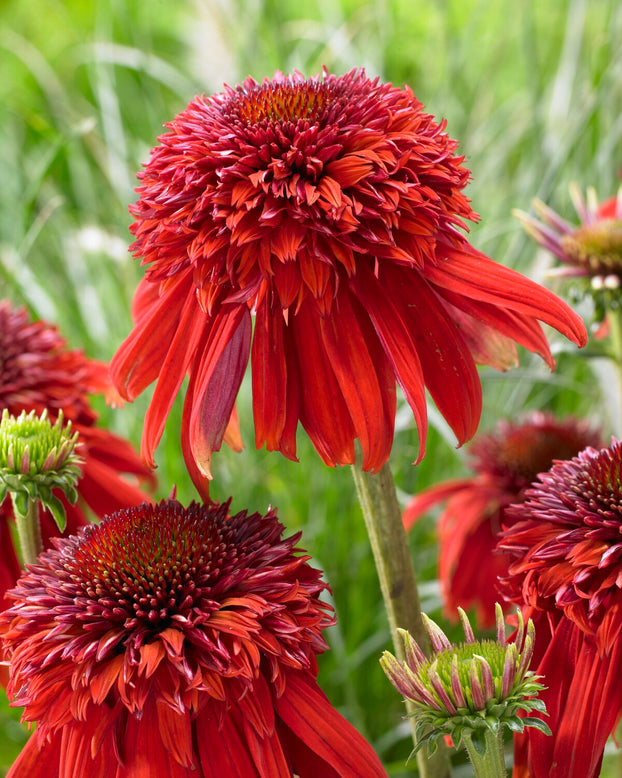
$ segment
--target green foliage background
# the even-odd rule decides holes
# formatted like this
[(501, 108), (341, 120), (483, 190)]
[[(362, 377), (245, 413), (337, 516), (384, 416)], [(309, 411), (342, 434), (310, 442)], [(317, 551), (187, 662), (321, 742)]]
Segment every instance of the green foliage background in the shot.
[[(542, 280), (545, 261), (510, 214), (513, 207), (527, 208), (536, 195), (573, 220), (567, 184), (593, 185), (602, 199), (616, 192), (622, 159), (622, 10), (616, 0), (312, 0), (305, 4), (292, 0), (152, 0), (148, 4), (126, 0), (4, 0), (0, 5), (0, 294), (26, 304), (33, 315), (56, 322), (74, 348), (83, 348), (89, 356), (109, 360), (130, 328), (129, 302), (142, 271), (127, 251), (135, 174), (167, 122), (197, 93), (212, 93), (251, 74), (258, 79), (295, 68), (310, 76), (325, 66), (338, 74), (358, 66), (397, 85), (407, 82), (431, 113), (447, 119), (449, 135), (458, 139), (474, 177), (469, 194), (482, 219), (472, 230), (473, 244), (494, 258)], [(331, 584), (339, 624), (328, 634), (332, 650), (321, 661), (321, 684), (335, 705), (373, 742), (392, 776), (414, 775), (415, 764), (404, 767), (410, 744), (400, 701), (381, 673), (377, 659), (390, 640), (373, 565), (349, 471), (324, 467), (301, 431), (298, 464), (254, 448), (249, 385), (244, 383), (239, 410), (247, 447), (240, 456), (226, 449), (215, 457), (214, 496), (233, 496), (233, 509), (263, 510), (274, 503), (289, 530), (304, 530), (303, 542)], [(556, 374), (523, 352), (519, 369), (504, 375), (483, 368), (484, 410), (482, 429), (531, 407), (595, 417), (607, 432), (620, 432), (618, 410), (609, 411), (598, 373), (568, 345), (552, 335), (559, 364)], [(392, 463), (401, 499), (430, 484), (465, 472), (464, 454), (433, 407), (427, 458), (413, 469), (417, 438), (409, 411), (399, 409)], [(160, 496), (167, 496), (175, 483), (184, 502), (196, 496), (184, 471), (178, 440), (180, 406), (177, 402), (158, 453)], [(425, 609), (439, 619), (433, 518), (419, 523), (410, 537)], [(98, 403), (103, 422), (138, 444), (147, 397), (116, 411)], [(5, 703), (0, 724), (0, 765), (8, 768), (26, 737)], [(470, 775), (458, 756), (456, 775)]]

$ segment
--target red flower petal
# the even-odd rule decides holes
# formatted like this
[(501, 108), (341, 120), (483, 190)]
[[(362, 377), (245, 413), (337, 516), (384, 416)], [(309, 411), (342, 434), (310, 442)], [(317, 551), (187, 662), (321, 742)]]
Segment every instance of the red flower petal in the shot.
[(313, 310), (313, 304), (305, 303), (300, 308), (291, 324), (298, 353), (301, 393), (300, 419), (315, 447), (325, 463), (330, 465), (350, 463), (354, 461), (354, 450), (353, 441), (355, 433), (350, 414), (337, 380), (334, 370), (323, 345), (320, 329), (320, 318), (317, 311)]
[[(360, 441), (363, 453), (362, 469), (376, 472), (388, 459), (392, 447), (395, 406), (389, 399), (395, 397), (395, 378), (385, 370), (379, 375), (367, 344), (375, 340), (375, 332), (364, 332), (365, 311), (355, 311), (347, 293), (338, 296), (331, 314), (320, 319), (320, 330), (327, 356), (331, 363), (342, 392), (346, 400), (356, 434)], [(386, 380), (380, 385), (381, 375)]]
[[(141, 299), (146, 301), (138, 307), (140, 315), (135, 327), (116, 352), (110, 363), (110, 374), (115, 385), (122, 397), (127, 400), (133, 400), (157, 378), (177, 328), (184, 302), (192, 296), (192, 272), (188, 271), (178, 278), (155, 299), (152, 290), (159, 288), (145, 278), (140, 282), (137, 292)], [(138, 290), (148, 290), (151, 294), (141, 293)], [(147, 301), (152, 305), (146, 309)]]
[(405, 323), (413, 335), (421, 365), (426, 386), (440, 411), (449, 424), (461, 445), (475, 434), (481, 413), (481, 384), (472, 355), (459, 331), (446, 315), (446, 311), (425, 279), (414, 269), (408, 278), (398, 268), (388, 266), (382, 277), (382, 282), (395, 301)]
[(255, 423), (255, 442), (258, 449), (265, 443), (269, 451), (279, 450), (288, 458), (296, 461), (296, 431), (299, 415), (299, 382), (296, 355), (291, 339), (291, 334), (285, 324), (282, 310), (271, 311), (268, 301), (265, 297), (257, 309), (251, 356), (252, 363), (253, 411)]
[(188, 437), (191, 455), (202, 474), (211, 479), (210, 463), (212, 452), (219, 449), (233, 410), (235, 401), (248, 361), (252, 328), (250, 314), (246, 305), (241, 305), (232, 311), (221, 309), (214, 317), (197, 369), (192, 369), (186, 401), (190, 418)]
[(553, 293), (514, 271), (490, 259), (467, 244), (459, 249), (445, 245), (439, 246), (437, 250), (438, 264), (426, 266), (425, 276), (431, 283), (470, 298), (502, 307), (507, 307), (517, 313), (538, 319), (552, 326), (569, 339), (582, 347), (587, 341), (587, 334), (581, 318), (565, 303)]
[[(292, 732), (316, 754), (332, 767), (341, 778), (371, 778), (386, 777), (386, 772), (378, 759), (365, 741), (352, 727), (330, 704), (315, 682), (298, 674), (288, 673), (287, 682), (287, 693), (275, 701), (275, 711)], [(301, 778), (316, 778), (317, 773), (311, 773), (304, 763), (300, 763), (293, 754), (294, 768)]]
[(350, 281), (351, 286), (363, 306), (367, 310), (386, 355), (394, 370), (397, 379), (413, 412), (419, 435), (420, 446), (417, 462), (421, 460), (425, 454), (425, 444), (427, 432), (427, 413), (424, 381), (416, 346), (396, 304), (366, 265), (361, 265), (356, 274)]

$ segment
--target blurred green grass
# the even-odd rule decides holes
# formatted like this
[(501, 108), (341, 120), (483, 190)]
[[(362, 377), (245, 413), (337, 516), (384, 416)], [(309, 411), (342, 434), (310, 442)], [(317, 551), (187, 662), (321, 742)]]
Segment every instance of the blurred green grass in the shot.
[[(130, 328), (129, 304), (141, 270), (127, 253), (129, 214), (136, 172), (167, 122), (197, 93), (216, 91), (251, 74), (258, 80), (278, 70), (316, 74), (323, 65), (336, 73), (365, 65), (369, 74), (397, 84), (408, 83), (430, 112), (446, 119), (474, 176), (469, 193), (482, 220), (472, 231), (474, 245), (500, 261), (542, 279), (542, 258), (509, 214), (513, 207), (527, 208), (536, 195), (572, 219), (567, 184), (595, 185), (602, 199), (616, 191), (622, 159), (622, 12), (615, 0), (561, 0), (557, 2), (464, 0), (317, 0), (304, 6), (292, 0), (221, 0), (137, 3), (126, 0), (47, 2), (5, 0), (0, 6), (0, 53), (3, 77), (0, 83), (0, 293), (26, 304), (33, 314), (57, 322), (72, 345), (97, 358), (109, 359)], [(388, 631), (372, 561), (349, 472), (324, 467), (302, 432), (299, 436), (299, 464), (253, 448), (249, 382), (245, 381), (240, 400), (240, 416), (247, 447), (241, 456), (224, 449), (214, 460), (214, 495), (221, 499), (233, 494), (233, 509), (264, 510), (273, 503), (290, 530), (304, 530), (303, 542), (331, 584), (339, 624), (328, 635), (332, 650), (321, 660), (321, 684), (335, 705), (373, 742), (394, 778), (414, 774), (416, 765), (403, 766), (410, 749), (400, 701), (379, 670), (378, 657), (388, 643)], [(484, 392), (483, 427), (528, 408), (550, 408), (560, 413), (604, 414), (591, 366), (554, 338), (559, 360), (555, 375), (531, 355), (521, 354), (521, 368), (505, 375), (482, 369)], [(426, 485), (464, 472), (464, 456), (433, 409), (427, 459), (413, 469), (417, 440), (409, 413), (399, 410), (392, 464), (402, 499)], [(183, 468), (178, 437), (181, 404), (177, 402), (157, 454), (161, 497), (176, 483), (182, 501), (195, 497)], [(438, 615), (433, 521), (422, 521), (410, 536), (426, 610)], [(147, 398), (115, 411), (98, 404), (103, 421), (138, 444)], [(3, 700), (0, 712), (0, 765), (9, 766), (25, 737)]]

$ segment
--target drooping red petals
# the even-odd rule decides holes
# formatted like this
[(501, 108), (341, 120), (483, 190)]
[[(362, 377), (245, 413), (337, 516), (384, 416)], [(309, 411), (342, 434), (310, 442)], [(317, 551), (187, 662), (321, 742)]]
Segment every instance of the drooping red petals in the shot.
[[(362, 760), (360, 755), (365, 743), (362, 738), (340, 714), (336, 712), (317, 685), (308, 683), (307, 679), (290, 673), (287, 683), (292, 692), (291, 696), (285, 695), (275, 701), (275, 709), (286, 726), (315, 754), (344, 778), (371, 778), (384, 775), (385, 771), (377, 758)], [(300, 778), (314, 778), (303, 760), (294, 760), (294, 767)]]
[(296, 320), (292, 327), (299, 360), (301, 388), (300, 420), (324, 462), (329, 465), (353, 463), (354, 459), (354, 442), (355, 432), (348, 405), (337, 380), (332, 363), (323, 345), (320, 329), (320, 317), (308, 302), (300, 308), (296, 316)]
[(246, 306), (239, 306), (232, 313), (221, 311), (215, 315), (197, 369), (191, 372), (192, 396), (193, 400), (190, 416), (189, 443), (192, 456), (200, 471), (207, 477), (211, 477), (210, 464), (212, 452), (219, 449), (232, 413), (235, 401), (248, 361), (251, 337), (251, 318)]
[(252, 347), (253, 412), (255, 423), (255, 442), (258, 449), (265, 443), (269, 451), (279, 450), (290, 459), (297, 460), (295, 432), (298, 424), (300, 387), (295, 349), (291, 343), (291, 334), (284, 320), (282, 310), (278, 307), (272, 312), (265, 297), (257, 309)]
[(111, 360), (110, 369), (111, 377), (122, 397), (127, 400), (133, 400), (158, 377), (179, 323), (182, 308), (190, 292), (192, 280), (189, 272), (180, 277), (162, 294), (156, 295), (150, 290), (157, 289), (145, 279), (140, 283), (136, 294), (142, 302), (135, 306), (139, 314), (135, 328), (121, 345)]
[(565, 302), (549, 291), (511, 269), (499, 264), (467, 245), (460, 249), (443, 245), (438, 248), (438, 264), (430, 264), (425, 275), (432, 284), (472, 299), (509, 309), (517, 314), (543, 321), (556, 329), (579, 346), (587, 344), (587, 334), (582, 320)]
[[(195, 298), (209, 317), (236, 316), (241, 305), (256, 315), (251, 362), (256, 443), (295, 459), (297, 422), (303, 425), (324, 462), (331, 465), (353, 463), (356, 438), (361, 442), (365, 469), (376, 471), (388, 460), (393, 436), (395, 384), (403, 388), (420, 436), (419, 459), (424, 456), (427, 426), (426, 387), (461, 443), (473, 436), (480, 416), (481, 392), (474, 359), (504, 370), (516, 363), (515, 341), (553, 361), (537, 320), (548, 322), (579, 344), (586, 339), (580, 319), (553, 295), (472, 249), (459, 230), (476, 217), (463, 190), (470, 177), (454, 142), (409, 90), (370, 80), (361, 69), (338, 77), (327, 73), (307, 79), (297, 73), (257, 82), (252, 79), (212, 97), (198, 97), (168, 125), (140, 176), (131, 249), (147, 268), (135, 305), (136, 331), (123, 344), (112, 373), (122, 395), (131, 396), (164, 372), (163, 392), (156, 392), (148, 420), (150, 441), (158, 440), (173, 394), (186, 376), (204, 375), (185, 407), (183, 452), (198, 459), (189, 467), (200, 488), (221, 429), (196, 432), (194, 423), (211, 424), (225, 415), (223, 406), (215, 415), (195, 406), (205, 398), (206, 377), (216, 369), (201, 363), (220, 354), (205, 348), (207, 333), (196, 351), (184, 346), (197, 335), (196, 324), (181, 322), (184, 297)], [(164, 359), (177, 329), (184, 357)], [(150, 310), (160, 311), (165, 296), (169, 304), (160, 334)], [(227, 408), (234, 382), (227, 383)]]

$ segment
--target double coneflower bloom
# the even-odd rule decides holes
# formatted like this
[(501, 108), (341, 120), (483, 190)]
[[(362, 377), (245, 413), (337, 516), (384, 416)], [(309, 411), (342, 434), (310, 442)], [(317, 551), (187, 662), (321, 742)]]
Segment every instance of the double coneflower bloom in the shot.
[(319, 599), (327, 585), (295, 546), (300, 536), (285, 538), (275, 512), (229, 515), (228, 503), (220, 506), (191, 504), (187, 509), (174, 500), (153, 505), (146, 503), (114, 514), (68, 538), (54, 540), (55, 549), (43, 552), (9, 594), (13, 606), (0, 616), (5, 657), (12, 663), (9, 693), (24, 710), (23, 719), (38, 726), (6, 778), (134, 778), (152, 776), (186, 778), (386, 778), (385, 771), (369, 745), (331, 705), (317, 685), (316, 655), (327, 648), (321, 633), (333, 620), (330, 606)]
[(532, 666), (537, 674), (544, 676), (547, 689), (541, 696), (547, 707), (553, 737), (546, 737), (533, 730), (517, 738), (514, 778), (597, 778), (606, 741), (622, 714), (622, 642), (620, 638), (622, 627), (622, 442), (614, 440), (609, 448), (587, 448), (569, 461), (558, 462), (525, 492), (522, 504), (505, 509), (513, 524), (503, 535), (499, 548), (511, 558), (505, 593), (522, 607), (524, 617), (534, 620), (538, 637)]
[[(67, 349), (65, 341), (54, 326), (42, 321), (31, 321), (25, 309), (14, 307), (8, 300), (0, 300), (0, 413), (5, 410), (13, 416), (32, 411), (39, 415), (46, 410), (51, 421), (56, 422), (60, 409), (79, 436), (79, 453), (83, 457), (82, 476), (78, 484), (79, 502), (73, 506), (60, 494), (67, 516), (67, 533), (74, 532), (88, 521), (85, 512), (86, 507), (98, 516), (145, 501), (146, 495), (139, 489), (139, 482), (153, 482), (153, 476), (129, 443), (108, 431), (96, 427), (97, 415), (89, 405), (88, 394), (108, 393), (111, 389), (107, 364), (86, 358), (82, 352)], [(21, 568), (11, 539), (10, 522), (13, 518), (11, 502), (8, 496), (0, 506), (0, 599), (6, 589), (15, 583)], [(50, 538), (60, 533), (49, 511), (40, 511), (40, 519), (44, 545), (49, 545)]]
[(525, 490), (536, 478), (538, 474), (549, 469), (555, 460), (569, 459), (588, 445), (600, 445), (600, 434), (586, 422), (571, 418), (563, 420), (556, 419), (552, 414), (536, 411), (515, 422), (501, 420), (492, 432), (479, 436), (469, 447), (473, 476), (449, 481), (436, 485), (417, 494), (407, 506), (403, 518), (406, 529), (410, 529), (416, 520), (437, 503), (447, 501), (438, 521), (439, 560), (438, 573), (446, 614), (449, 618), (457, 619), (457, 607), (474, 608), (480, 626), (495, 625), (495, 603), (499, 598), (499, 579), (507, 575), (509, 559), (506, 554), (495, 552), (501, 530), (512, 522), (505, 509), (510, 505), (523, 500)]
[(142, 453), (151, 464), (169, 409), (187, 374), (189, 378), (181, 428), (182, 448), (191, 476), (205, 497), (212, 453), (224, 439), (240, 444), (234, 413), (235, 399), (250, 356), (256, 444), (296, 459), (296, 430), (300, 421), (325, 464), (353, 463), (355, 438), (360, 440), (364, 469), (376, 471), (386, 462), (392, 446), (397, 382), (411, 407), (420, 435), (419, 458), (424, 455), (427, 423), (426, 388), (461, 443), (473, 436), (480, 418), (481, 388), (475, 362), (505, 369), (517, 362), (514, 340), (554, 364), (538, 319), (551, 325), (580, 345), (587, 339), (581, 320), (553, 294), (470, 247), (460, 228), (476, 217), (462, 191), (470, 177), (454, 142), (407, 88), (401, 89), (369, 79), (361, 69), (342, 76), (325, 74), (307, 79), (297, 73), (258, 83), (252, 79), (211, 97), (197, 97), (169, 125), (140, 176), (139, 199), (133, 207), (133, 251), (148, 268), (134, 298), (134, 328), (112, 360), (112, 375), (121, 394), (130, 401), (157, 380), (145, 423)]

